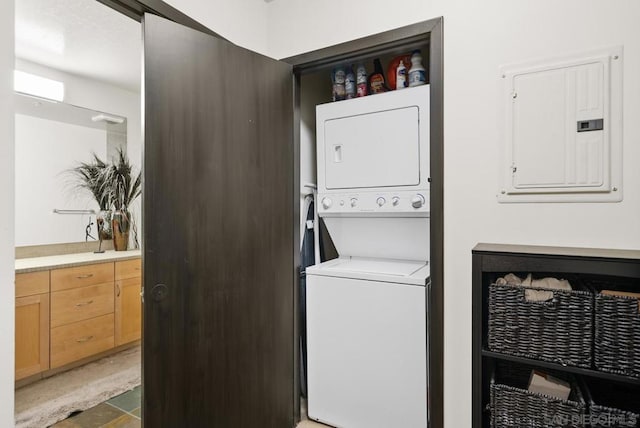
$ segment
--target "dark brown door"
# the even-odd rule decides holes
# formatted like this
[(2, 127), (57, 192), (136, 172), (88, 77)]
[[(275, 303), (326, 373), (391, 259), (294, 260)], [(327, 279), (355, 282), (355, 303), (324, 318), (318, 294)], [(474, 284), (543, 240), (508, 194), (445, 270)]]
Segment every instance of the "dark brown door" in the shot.
[(238, 47), (230, 43), (152, 15), (144, 15), (144, 185), (143, 189), (144, 247), (143, 423), (145, 427), (284, 428), (294, 425), (294, 255), (297, 245), (294, 241), (294, 175), (292, 73), (290, 66)]

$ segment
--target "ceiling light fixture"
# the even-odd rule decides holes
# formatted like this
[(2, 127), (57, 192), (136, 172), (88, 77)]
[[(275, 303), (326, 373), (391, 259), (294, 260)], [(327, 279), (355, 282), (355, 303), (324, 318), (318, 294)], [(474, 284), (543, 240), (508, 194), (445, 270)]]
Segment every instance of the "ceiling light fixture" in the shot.
[(60, 102), (64, 101), (64, 82), (46, 78), (22, 71), (14, 70), (14, 90), (19, 93), (55, 101)]

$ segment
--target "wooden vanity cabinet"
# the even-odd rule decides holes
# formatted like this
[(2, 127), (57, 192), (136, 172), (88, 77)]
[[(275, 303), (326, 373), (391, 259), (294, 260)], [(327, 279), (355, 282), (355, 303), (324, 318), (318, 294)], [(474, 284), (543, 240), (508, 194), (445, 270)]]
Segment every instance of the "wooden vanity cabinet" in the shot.
[(49, 369), (50, 302), (49, 285), (49, 271), (26, 273), (16, 275), (15, 293), (15, 379), (19, 380)]
[(16, 274), (16, 306), (15, 330), (16, 338), (15, 361), (15, 379), (20, 380), (53, 369), (57, 369), (141, 339), (142, 322), (141, 285), (141, 258), (127, 260), (85, 264), (79, 266)]

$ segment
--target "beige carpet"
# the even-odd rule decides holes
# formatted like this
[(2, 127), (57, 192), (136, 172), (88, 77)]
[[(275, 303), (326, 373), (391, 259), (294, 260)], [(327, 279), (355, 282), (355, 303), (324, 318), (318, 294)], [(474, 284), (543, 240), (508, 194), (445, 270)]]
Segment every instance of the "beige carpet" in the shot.
[(47, 427), (65, 418), (73, 412), (85, 410), (111, 398), (132, 389), (141, 383), (141, 350), (138, 346), (119, 353), (26, 386), (16, 390), (15, 401), (15, 420), (17, 428), (40, 428)]

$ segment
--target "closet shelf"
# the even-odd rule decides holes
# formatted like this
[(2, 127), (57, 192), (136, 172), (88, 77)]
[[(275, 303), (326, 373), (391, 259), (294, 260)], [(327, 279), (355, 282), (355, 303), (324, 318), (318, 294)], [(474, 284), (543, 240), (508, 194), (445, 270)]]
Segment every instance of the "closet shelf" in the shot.
[(571, 366), (566, 366), (559, 364), (550, 362), (504, 354), (484, 349), (483, 348), (482, 353), (483, 358), (488, 359), (494, 359), (508, 361), (540, 367), (565, 372), (571, 373), (623, 383), (640, 386), (640, 378), (636, 378), (628, 376), (614, 374), (600, 371), (593, 369), (588, 369)]

